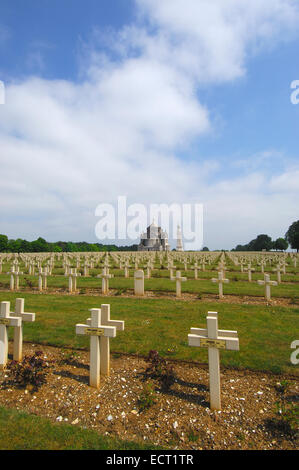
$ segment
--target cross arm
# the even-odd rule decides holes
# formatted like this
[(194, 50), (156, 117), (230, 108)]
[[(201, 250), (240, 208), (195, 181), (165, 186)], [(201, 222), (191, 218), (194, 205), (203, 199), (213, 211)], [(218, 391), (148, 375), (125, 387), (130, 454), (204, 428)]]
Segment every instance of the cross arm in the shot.
[[(101, 325), (95, 328), (98, 329), (102, 329), (103, 331), (103, 336), (108, 337), (116, 337), (116, 328), (112, 326), (109, 326)], [(76, 334), (81, 335), (85, 335), (87, 334), (86, 329), (89, 328), (94, 328), (87, 324), (76, 324)]]
[[(107, 325), (107, 326), (111, 326), (116, 328), (116, 330), (120, 331), (124, 331), (124, 321), (114, 320), (108, 320)], [(88, 318), (86, 322), (87, 324), (87, 325), (91, 326), (91, 318)]]
[(220, 341), (218, 342), (223, 343), (223, 346), (217, 346), (222, 349), (231, 350), (239, 350), (239, 340), (238, 338), (230, 337), (219, 337), (216, 339), (211, 339), (206, 337), (208, 336), (202, 336), (193, 334), (189, 334), (188, 337), (188, 342), (189, 346), (199, 347), (203, 347), (203, 340)]
[(3, 325), (17, 327), (21, 327), (22, 323), (22, 319), (18, 317), (0, 317), (0, 325)]
[[(218, 336), (221, 337), (230, 337), (237, 338), (238, 336), (238, 332), (234, 330), (218, 330)], [(207, 338), (208, 331), (207, 333), (207, 329), (201, 328), (190, 328), (190, 333), (196, 335), (206, 336)]]
[(19, 313), (15, 313), (16, 316), (20, 316), (22, 320), (22, 321), (29, 322), (34, 322), (35, 320), (35, 313), (32, 313), (25, 312), (18, 314)]

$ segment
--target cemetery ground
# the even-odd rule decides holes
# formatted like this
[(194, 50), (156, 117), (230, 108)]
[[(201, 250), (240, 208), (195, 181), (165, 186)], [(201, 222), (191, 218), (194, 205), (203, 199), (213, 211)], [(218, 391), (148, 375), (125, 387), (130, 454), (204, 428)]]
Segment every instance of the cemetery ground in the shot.
[[(24, 355), (32, 355), (37, 351), (42, 351), (42, 358), (46, 365), (46, 381), (38, 388), (17, 386), (10, 375), (10, 364), (0, 380), (0, 431), (2, 448), (87, 448), (138, 449), (142, 448), (185, 449), (294, 449), (298, 447), (296, 424), (298, 417), (298, 377), (296, 367), (290, 361), (290, 344), (295, 338), (299, 309), (295, 302), (267, 302), (261, 298), (257, 304), (220, 301), (215, 297), (207, 300), (194, 297), (187, 300), (160, 296), (140, 298), (122, 295), (102, 296), (44, 292), (28, 291), (21, 288), (18, 292), (0, 291), (0, 301), (10, 301), (13, 306), (17, 297), (25, 297), (25, 311), (37, 312), (35, 322), (24, 325)], [(112, 319), (125, 320), (125, 331), (119, 333), (111, 342), (112, 357), (110, 377), (101, 376), (100, 389), (94, 389), (89, 386), (89, 338), (75, 335), (75, 325), (86, 321), (90, 308), (100, 307), (104, 303), (110, 303)], [(237, 330), (240, 342), (240, 351), (221, 351), (221, 382), (222, 412), (211, 411), (209, 407), (209, 378), (206, 349), (188, 347), (187, 337), (191, 327), (205, 327), (207, 311), (217, 311), (219, 315), (219, 328)], [(147, 359), (150, 350), (158, 351), (158, 359), (163, 358), (158, 369)], [(8, 349), (11, 356), (12, 348), (11, 341)], [(4, 432), (8, 425), (11, 432)]]

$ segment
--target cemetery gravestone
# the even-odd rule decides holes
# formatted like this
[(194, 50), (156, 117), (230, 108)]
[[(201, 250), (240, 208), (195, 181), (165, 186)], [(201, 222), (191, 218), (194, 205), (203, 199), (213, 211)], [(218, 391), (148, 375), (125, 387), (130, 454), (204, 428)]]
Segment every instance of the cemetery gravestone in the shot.
[(218, 330), (218, 312), (208, 312), (207, 321), (207, 329), (197, 328), (191, 328), (191, 332), (188, 336), (188, 340), (189, 346), (208, 348), (209, 370), (210, 396), (210, 408), (213, 410), (221, 410), (220, 374), (220, 358), (219, 351), (220, 349), (227, 350), (239, 350), (239, 341), (237, 331), (222, 330)]

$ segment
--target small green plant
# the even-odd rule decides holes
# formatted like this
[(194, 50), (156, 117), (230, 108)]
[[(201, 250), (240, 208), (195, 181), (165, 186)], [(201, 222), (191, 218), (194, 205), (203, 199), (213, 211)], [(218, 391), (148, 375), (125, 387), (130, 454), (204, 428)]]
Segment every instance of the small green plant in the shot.
[(154, 404), (156, 403), (156, 396), (153, 385), (150, 383), (148, 383), (143, 386), (143, 389), (139, 397), (138, 402), (139, 410), (140, 412), (144, 411), (149, 408)]
[(167, 349), (167, 354), (172, 355), (170, 354), (175, 354), (177, 352), (178, 348), (176, 345), (173, 345), (173, 346)]
[(195, 432), (193, 431), (195, 430), (190, 429), (188, 433), (187, 432), (187, 437), (189, 441), (190, 442), (194, 442), (198, 441), (199, 437), (199, 434)]
[(149, 367), (146, 369), (145, 373), (150, 376), (159, 380), (163, 389), (168, 390), (175, 381), (176, 377), (173, 366), (169, 364), (166, 360), (159, 355), (158, 351), (154, 350), (150, 350), (148, 355), (146, 359), (149, 363)]
[(46, 370), (49, 366), (49, 363), (44, 360), (42, 356), (43, 353), (41, 351), (37, 351), (31, 356), (27, 355), (21, 362), (12, 361), (10, 365), (10, 374), (12, 378), (17, 385), (21, 387), (25, 387), (30, 388), (33, 390), (37, 390), (42, 384), (46, 383)]
[(30, 288), (33, 288), (33, 282), (29, 279), (25, 277), (24, 276), (24, 281), (26, 286)]
[(60, 364), (77, 365), (78, 363), (79, 353), (75, 351), (72, 351), (62, 350), (60, 354), (61, 356), (59, 362)]
[(290, 382), (286, 380), (282, 380), (282, 381), (276, 384), (276, 389), (279, 393), (284, 394), (288, 391), (290, 386)]
[(278, 420), (276, 422), (279, 427), (285, 432), (291, 434), (298, 432), (299, 418), (299, 407), (298, 403), (289, 403), (284, 400), (280, 400), (282, 401), (276, 402), (276, 415), (278, 416)]
[(244, 441), (245, 439), (245, 437), (243, 433), (239, 432), (240, 433), (236, 433), (236, 438), (241, 441)]
[(122, 295), (122, 294), (127, 292), (127, 289), (125, 288), (118, 288), (120, 289), (116, 290), (115, 295), (118, 296)]

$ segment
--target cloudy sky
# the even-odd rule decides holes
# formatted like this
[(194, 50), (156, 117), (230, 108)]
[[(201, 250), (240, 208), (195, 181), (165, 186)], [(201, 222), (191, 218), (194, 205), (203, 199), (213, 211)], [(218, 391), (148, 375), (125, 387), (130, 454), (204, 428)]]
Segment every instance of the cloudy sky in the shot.
[(96, 209), (99, 204), (117, 204), (118, 196), (127, 196), (127, 204), (204, 204), (204, 244), (211, 249), (231, 249), (240, 243), (244, 244), (263, 232), (275, 239), (284, 235), (290, 224), (299, 218), (298, 204), (299, 182), (299, 105), (292, 103), (292, 83), (299, 78), (299, 2), (295, 0), (84, 0), (0, 0), (0, 80), (5, 84), (5, 104), (0, 104), (0, 232), (11, 238), (35, 239), (40, 236), (47, 240), (98, 241), (95, 232), (97, 222)]

